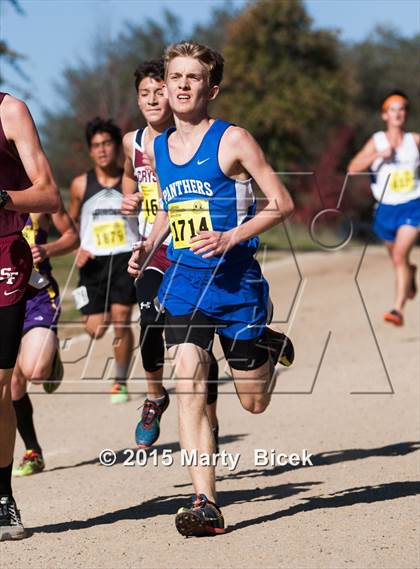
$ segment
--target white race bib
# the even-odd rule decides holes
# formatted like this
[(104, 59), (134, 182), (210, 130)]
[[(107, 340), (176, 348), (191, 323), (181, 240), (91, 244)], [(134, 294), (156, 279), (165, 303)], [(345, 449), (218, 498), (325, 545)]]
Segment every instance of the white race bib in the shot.
[(87, 292), (86, 286), (80, 286), (72, 291), (72, 293), (74, 300), (76, 308), (79, 310), (88, 304), (89, 304), (89, 298)]

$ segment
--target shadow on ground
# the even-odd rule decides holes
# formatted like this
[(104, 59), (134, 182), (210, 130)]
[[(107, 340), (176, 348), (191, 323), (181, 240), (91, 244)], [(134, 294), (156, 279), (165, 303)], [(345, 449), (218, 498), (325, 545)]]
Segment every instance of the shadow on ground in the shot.
[[(420, 449), (420, 442), (416, 441), (397, 443), (375, 448), (367, 449), (349, 449), (324, 452), (312, 455), (311, 459), (313, 467), (326, 466), (349, 461), (358, 460), (375, 457), (381, 457), (404, 456)], [(275, 476), (292, 470), (294, 471), (301, 468), (309, 468), (300, 464), (300, 465), (294, 466), (288, 465), (271, 468), (259, 468), (244, 470), (232, 473), (228, 475), (218, 477), (218, 480), (230, 479), (234, 478), (237, 479), (259, 477)]]
[[(320, 509), (348, 507), (357, 504), (366, 504), (392, 500), (420, 494), (420, 482), (412, 481), (402, 481), (369, 486), (351, 488), (324, 496), (302, 497), (303, 503), (296, 504), (284, 510), (278, 509), (270, 514), (245, 520), (230, 526), (229, 531), (239, 530), (254, 525), (278, 520), (282, 518)], [(163, 515), (172, 515), (190, 499), (190, 494), (175, 494), (166, 496), (160, 496), (139, 504), (83, 520), (75, 520), (31, 528), (30, 533), (59, 533), (85, 529), (99, 525), (111, 524), (126, 520), (144, 520)], [(248, 489), (221, 491), (219, 496), (221, 507), (244, 503), (281, 500), (309, 490), (323, 482), (315, 481), (294, 484), (292, 483)], [(314, 465), (323, 466), (351, 460), (357, 460), (374, 456), (401, 456), (413, 452), (419, 448), (418, 442), (405, 442), (372, 449), (352, 449), (314, 454)], [(282, 473), (292, 468), (276, 468), (269, 470), (243, 471), (240, 477), (274, 475)], [(95, 464), (97, 460), (83, 463)], [(162, 445), (162, 448), (170, 448), (170, 445)], [(236, 439), (246, 435), (235, 435)]]
[(318, 496), (306, 497), (302, 498), (305, 503), (292, 506), (286, 510), (277, 511), (271, 514), (242, 521), (230, 527), (230, 531), (242, 529), (262, 523), (275, 521), (285, 517), (293, 516), (297, 514), (320, 509), (345, 507), (357, 504), (366, 504), (402, 498), (416, 495), (420, 493), (420, 482), (413, 481), (387, 483), (373, 486), (356, 487), (322, 497)]

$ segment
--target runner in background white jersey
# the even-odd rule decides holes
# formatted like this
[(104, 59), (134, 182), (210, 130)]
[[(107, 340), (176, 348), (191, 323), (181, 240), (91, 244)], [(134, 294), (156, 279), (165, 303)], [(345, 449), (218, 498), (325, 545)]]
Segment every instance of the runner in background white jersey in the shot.
[(128, 393), (126, 383), (133, 347), (133, 334), (130, 324), (133, 305), (136, 299), (133, 281), (126, 275), (126, 268), (132, 246), (139, 239), (137, 219), (121, 214), (122, 196), (122, 179), (123, 171), (118, 165), (118, 155), (122, 140), (120, 129), (110, 120), (105, 121), (97, 117), (86, 125), (86, 138), (94, 168), (75, 178), (70, 187), (71, 199), (69, 213), (76, 223), (80, 223), (80, 234), (81, 244), (76, 261), (80, 272), (79, 285), (74, 292), (76, 304), (84, 316), (86, 332), (95, 339), (102, 338), (111, 321), (114, 329), (115, 379), (111, 391), (111, 403), (121, 403), (128, 400)]
[(389, 252), (396, 275), (396, 294), (393, 308), (384, 314), (384, 320), (400, 327), (404, 323), (403, 309), (407, 299), (413, 299), (416, 293), (416, 266), (410, 263), (409, 256), (418, 236), (420, 225), (420, 202), (419, 155), (420, 134), (403, 131), (409, 105), (408, 97), (400, 91), (393, 91), (385, 97), (381, 105), (382, 118), (386, 124), (387, 130), (376, 132), (349, 164), (348, 170), (350, 174), (371, 170), (372, 176), (371, 188), (376, 201), (377, 201), (373, 229), (377, 236), (383, 240)]

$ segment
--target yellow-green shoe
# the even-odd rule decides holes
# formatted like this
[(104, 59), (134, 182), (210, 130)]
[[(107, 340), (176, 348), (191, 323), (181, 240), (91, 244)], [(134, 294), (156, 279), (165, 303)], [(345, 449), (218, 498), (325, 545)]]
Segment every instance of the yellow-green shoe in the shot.
[(129, 398), (127, 386), (122, 384), (114, 383), (111, 389), (111, 398), (110, 400), (112, 404), (117, 404), (124, 403), (128, 402)]
[(50, 375), (43, 383), (43, 387), (45, 392), (51, 394), (55, 392), (61, 384), (64, 374), (64, 370), (59, 350), (57, 347)]
[(29, 476), (43, 471), (45, 467), (45, 463), (43, 457), (38, 452), (31, 450), (27, 450), (24, 455), (22, 460), (18, 467), (12, 470), (13, 476)]

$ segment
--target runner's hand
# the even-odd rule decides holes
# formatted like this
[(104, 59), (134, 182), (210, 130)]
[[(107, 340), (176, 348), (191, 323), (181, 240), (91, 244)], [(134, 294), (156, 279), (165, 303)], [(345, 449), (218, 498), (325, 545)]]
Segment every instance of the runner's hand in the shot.
[(153, 243), (146, 240), (145, 241), (137, 243), (133, 246), (133, 252), (128, 263), (128, 267), (127, 271), (133, 278), (137, 278), (141, 277), (145, 268), (143, 266), (144, 262), (151, 251), (153, 247)]
[(202, 231), (195, 237), (191, 239), (191, 249), (195, 254), (202, 255), (204, 259), (225, 253), (231, 249), (237, 244), (231, 231), (224, 232), (212, 231)]
[(140, 205), (142, 198), (141, 194), (138, 191), (137, 193), (125, 195), (123, 198), (121, 209), (121, 213), (124, 215), (136, 215), (139, 213)]
[(46, 249), (42, 245), (32, 244), (31, 247), (31, 251), (34, 265), (35, 265), (41, 262), (45, 259), (47, 258), (47, 253)]
[(90, 259), (94, 259), (95, 257), (93, 254), (86, 250), (82, 248), (79, 248), (76, 255), (76, 265), (79, 269), (83, 267), (88, 261)]

